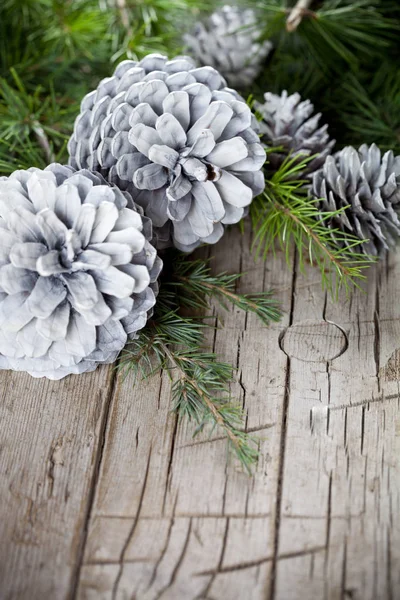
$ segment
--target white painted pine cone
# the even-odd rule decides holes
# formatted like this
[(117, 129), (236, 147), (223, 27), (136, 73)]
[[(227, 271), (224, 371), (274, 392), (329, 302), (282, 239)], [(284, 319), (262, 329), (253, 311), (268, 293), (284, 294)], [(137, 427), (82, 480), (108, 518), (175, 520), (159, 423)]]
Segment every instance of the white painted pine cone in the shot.
[(321, 211), (334, 211), (348, 207), (330, 221), (324, 221), (328, 227), (355, 235), (361, 240), (370, 240), (355, 248), (355, 251), (374, 255), (378, 255), (398, 241), (400, 233), (400, 222), (398, 216), (398, 210), (400, 206), (400, 156), (395, 157), (390, 150), (382, 156), (378, 147), (374, 144), (370, 146), (364, 144), (357, 150), (352, 147), (346, 147), (333, 156), (328, 156), (323, 168), (313, 174), (312, 194), (320, 201)]
[(197, 23), (191, 32), (183, 36), (187, 52), (200, 64), (209, 64), (221, 72), (231, 86), (241, 88), (246, 88), (252, 85), (259, 73), (267, 56), (273, 47), (270, 41), (258, 41), (262, 32), (257, 24), (257, 17), (253, 10), (235, 6), (226, 5), (213, 13), (203, 22)]
[(264, 94), (265, 104), (256, 102), (255, 107), (262, 117), (259, 122), (261, 137), (267, 148), (275, 148), (279, 147), (283, 149), (268, 153), (268, 160), (274, 170), (278, 169), (288, 155), (301, 157), (316, 156), (308, 164), (304, 174), (307, 175), (321, 167), (335, 144), (335, 140), (331, 140), (327, 131), (327, 125), (319, 126), (320, 113), (314, 114), (314, 105), (308, 100), (302, 101), (299, 93), (289, 94), (284, 90), (280, 96), (269, 92)]
[(69, 374), (94, 370), (98, 364), (113, 362), (129, 338), (144, 326), (155, 301), (156, 283), (162, 264), (149, 240), (152, 234), (150, 222), (137, 211), (129, 195), (110, 185), (99, 175), (86, 170), (76, 171), (70, 167), (53, 164), (44, 170), (34, 169), (16, 171), (9, 177), (0, 177), (0, 368), (26, 371), (36, 377), (59, 379)]
[(156, 245), (160, 248), (174, 245), (184, 251), (189, 251), (202, 243), (215, 243), (223, 235), (224, 225), (236, 223), (244, 216), (245, 210), (252, 200), (264, 187), (264, 177), (261, 170), (265, 160), (265, 152), (254, 129), (251, 111), (240, 96), (233, 90), (226, 88), (223, 77), (212, 67), (196, 68), (190, 59), (181, 56), (171, 61), (160, 55), (150, 55), (139, 62), (125, 61), (118, 66), (113, 76), (101, 82), (96, 90), (84, 98), (69, 145), (70, 163), (77, 168), (88, 168), (99, 171), (111, 182), (129, 191), (153, 223)]

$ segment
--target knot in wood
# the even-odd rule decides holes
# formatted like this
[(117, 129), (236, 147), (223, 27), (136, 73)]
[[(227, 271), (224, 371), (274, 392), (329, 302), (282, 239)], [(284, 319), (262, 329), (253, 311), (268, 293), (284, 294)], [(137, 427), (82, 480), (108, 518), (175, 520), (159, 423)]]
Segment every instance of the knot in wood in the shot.
[(347, 350), (348, 344), (347, 336), (344, 330), (337, 324), (323, 320), (306, 320), (289, 326), (281, 335), (280, 340), (280, 346), (282, 350), (288, 357), (297, 359), (306, 362), (327, 362), (339, 357)]

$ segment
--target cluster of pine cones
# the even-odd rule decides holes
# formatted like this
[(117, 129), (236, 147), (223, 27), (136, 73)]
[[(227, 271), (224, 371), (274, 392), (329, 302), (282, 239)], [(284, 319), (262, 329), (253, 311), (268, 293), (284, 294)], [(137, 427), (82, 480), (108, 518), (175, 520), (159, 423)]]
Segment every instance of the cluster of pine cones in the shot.
[(145, 324), (156, 302), (158, 276), (163, 266), (157, 252), (170, 246), (189, 252), (202, 243), (215, 244), (223, 234), (225, 226), (241, 221), (254, 197), (264, 191), (264, 167), (268, 153), (267, 169), (277, 169), (287, 157), (311, 157), (303, 174), (310, 191), (320, 203), (321, 211), (343, 209), (327, 225), (334, 235), (338, 229), (357, 235), (365, 252), (379, 254), (400, 234), (400, 226), (395, 207), (400, 201), (400, 159), (388, 151), (383, 157), (376, 146), (362, 146), (358, 151), (350, 147), (332, 155), (333, 143), (310, 102), (301, 100), (298, 94), (265, 94), (265, 103), (256, 105), (259, 121), (240, 94), (227, 85), (236, 85), (243, 94), (251, 85), (272, 48), (269, 41), (262, 41), (254, 12), (226, 6), (185, 36), (187, 51), (197, 60), (183, 55), (172, 60), (154, 53), (139, 61), (126, 60), (118, 65), (113, 75), (84, 97), (69, 145), (69, 166), (54, 164), (44, 169), (21, 170), (0, 179), (0, 368), (28, 371), (33, 376), (58, 379), (68, 374), (94, 370), (98, 364), (113, 362), (129, 338), (135, 337)]
[[(299, 176), (307, 179), (310, 194), (318, 201), (321, 212), (335, 212), (336, 216), (323, 222), (331, 229), (333, 242), (340, 243), (334, 236), (338, 230), (360, 239), (360, 245), (354, 245), (354, 251), (378, 256), (398, 239), (400, 232), (400, 224), (397, 208), (400, 204), (400, 157), (394, 157), (390, 150), (382, 156), (380, 151), (374, 144), (370, 147), (362, 146), (358, 149), (347, 147), (336, 153), (332, 154), (335, 141), (330, 139), (326, 125), (319, 126), (321, 115), (314, 113), (314, 108), (309, 100), (302, 101), (298, 93), (289, 95), (285, 91), (280, 95), (266, 92), (264, 104), (254, 103), (258, 114), (261, 139), (268, 154), (267, 168), (272, 172), (278, 169), (287, 157), (310, 158), (306, 168)], [(189, 53), (201, 64), (206, 63), (219, 69), (230, 84), (250, 93), (251, 87), (272, 49), (270, 42), (263, 40), (262, 32), (257, 25), (257, 16), (253, 10), (226, 6), (213, 14), (205, 23), (196, 25), (191, 33), (184, 37)]]

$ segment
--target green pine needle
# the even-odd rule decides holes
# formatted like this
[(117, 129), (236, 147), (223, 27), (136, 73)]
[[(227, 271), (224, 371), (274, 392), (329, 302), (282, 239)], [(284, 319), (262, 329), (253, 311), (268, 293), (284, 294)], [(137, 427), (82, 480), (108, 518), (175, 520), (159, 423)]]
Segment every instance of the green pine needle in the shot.
[(236, 292), (236, 285), (243, 274), (235, 274), (221, 273), (217, 275), (213, 275), (208, 261), (202, 260), (187, 260), (176, 258), (174, 262), (174, 278), (166, 284), (179, 295), (181, 305), (192, 308), (208, 308), (210, 298), (217, 300), (225, 310), (229, 303), (244, 311), (254, 313), (264, 325), (268, 325), (272, 322), (280, 321), (281, 313), (271, 291), (248, 294), (241, 294)]
[(359, 249), (362, 242), (355, 236), (327, 226), (327, 222), (348, 208), (346, 207), (332, 212), (320, 212), (318, 205), (318, 200), (308, 195), (302, 180), (297, 179), (312, 157), (299, 162), (298, 158), (288, 158), (279, 169), (268, 179), (265, 191), (251, 205), (251, 215), (255, 234), (253, 246), (256, 255), (262, 254), (265, 258), (269, 250), (273, 249), (277, 240), (285, 252), (289, 265), (292, 248), (296, 246), (301, 270), (306, 259), (320, 269), (323, 287), (329, 291), (336, 299), (342, 286), (348, 293), (352, 286), (358, 287), (365, 278), (364, 270), (374, 262), (374, 258), (363, 253)]

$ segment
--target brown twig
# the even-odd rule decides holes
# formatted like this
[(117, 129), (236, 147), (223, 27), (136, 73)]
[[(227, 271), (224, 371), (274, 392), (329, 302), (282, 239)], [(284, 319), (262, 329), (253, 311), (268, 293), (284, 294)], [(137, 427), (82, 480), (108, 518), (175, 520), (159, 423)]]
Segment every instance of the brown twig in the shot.
[(300, 24), (302, 20), (303, 16), (309, 12), (309, 8), (313, 0), (298, 0), (298, 1), (289, 14), (286, 23), (286, 28), (288, 32), (293, 32), (297, 29)]
[(121, 20), (123, 26), (126, 30), (128, 37), (131, 37), (132, 33), (132, 30), (130, 21), (130, 17), (128, 8), (126, 4), (126, 0), (116, 0), (116, 5), (119, 11), (120, 16)]
[(32, 127), (38, 142), (43, 150), (45, 154), (47, 161), (51, 163), (55, 162), (55, 156), (51, 148), (49, 140), (44, 130), (39, 121), (35, 120), (32, 124)]

